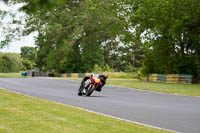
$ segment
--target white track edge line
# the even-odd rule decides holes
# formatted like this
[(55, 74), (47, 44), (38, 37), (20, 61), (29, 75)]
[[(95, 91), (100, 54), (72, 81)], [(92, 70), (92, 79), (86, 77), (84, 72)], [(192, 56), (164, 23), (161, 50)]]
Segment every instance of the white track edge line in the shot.
[(66, 106), (72, 107), (78, 109), (88, 112), (91, 112), (92, 113), (101, 115), (109, 117), (120, 120), (128, 122), (135, 124), (141, 125), (152, 128), (166, 131), (177, 133), (183, 133), (181, 132), (180, 132), (168, 129), (158, 127), (146, 124), (145, 124), (138, 122), (122, 118), (106, 114), (90, 110), (79, 107), (77, 107), (75, 106), (62, 103), (47, 99), (43, 99), (38, 97), (36, 97), (29, 95), (25, 94), (15, 91), (10, 90), (5, 88), (0, 87), (0, 89), (1, 89), (14, 93), (22, 95), (33, 98), (45, 100), (51, 101), (51, 102)]

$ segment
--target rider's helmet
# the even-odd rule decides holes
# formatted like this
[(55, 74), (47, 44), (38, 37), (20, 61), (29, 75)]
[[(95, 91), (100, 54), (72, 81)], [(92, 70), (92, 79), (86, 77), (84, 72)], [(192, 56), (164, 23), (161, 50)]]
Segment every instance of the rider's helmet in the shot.
[(108, 74), (107, 73), (103, 73), (104, 78), (107, 79), (108, 78)]

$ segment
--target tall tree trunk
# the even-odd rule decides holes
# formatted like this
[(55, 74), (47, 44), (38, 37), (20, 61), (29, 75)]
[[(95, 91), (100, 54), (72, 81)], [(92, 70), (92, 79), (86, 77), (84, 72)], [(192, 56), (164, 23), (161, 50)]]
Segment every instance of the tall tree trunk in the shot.
[(108, 44), (110, 44), (111, 56), (111, 68), (113, 69), (114, 58), (113, 53), (113, 41), (112, 41)]
[(136, 67), (136, 48), (131, 49), (133, 50), (132, 54), (133, 52), (133, 59), (132, 63), (133, 67)]

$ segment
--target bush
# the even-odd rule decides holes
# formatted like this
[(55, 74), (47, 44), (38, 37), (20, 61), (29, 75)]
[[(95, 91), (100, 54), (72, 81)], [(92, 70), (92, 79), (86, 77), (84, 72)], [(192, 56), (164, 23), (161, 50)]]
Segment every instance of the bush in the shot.
[(19, 72), (19, 71), (24, 69), (24, 67), (21, 60), (20, 55), (16, 53), (0, 53), (0, 72)]
[(130, 79), (137, 79), (138, 76), (136, 72), (128, 72), (130, 73), (122, 72), (108, 72), (109, 78), (117, 78)]
[(101, 67), (96, 64), (95, 63), (93, 70), (94, 73), (102, 73), (103, 71), (102, 67)]
[(106, 64), (105, 67), (104, 71), (107, 72), (114, 72), (114, 70), (113, 69), (109, 67), (110, 66)]
[(22, 59), (22, 64), (25, 66), (26, 70), (32, 70), (33, 69), (33, 65), (34, 65), (32, 62), (27, 59)]
[(128, 72), (135, 72), (135, 68), (129, 63), (125, 68), (125, 71)]

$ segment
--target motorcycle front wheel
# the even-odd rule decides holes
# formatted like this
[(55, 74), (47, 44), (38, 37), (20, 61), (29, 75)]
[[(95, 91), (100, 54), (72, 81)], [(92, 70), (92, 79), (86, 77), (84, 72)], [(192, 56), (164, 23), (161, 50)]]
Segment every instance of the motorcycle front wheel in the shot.
[(95, 89), (95, 85), (91, 86), (93, 87), (87, 89), (86, 94), (86, 96), (90, 96), (93, 92)]

